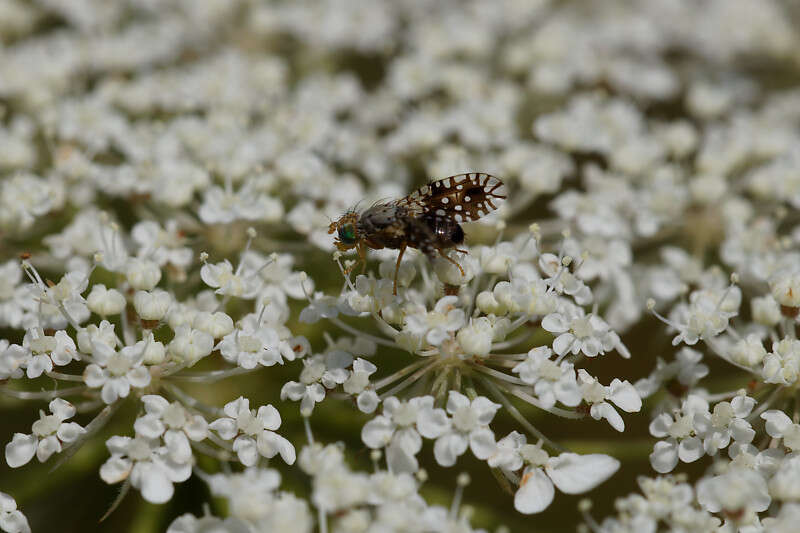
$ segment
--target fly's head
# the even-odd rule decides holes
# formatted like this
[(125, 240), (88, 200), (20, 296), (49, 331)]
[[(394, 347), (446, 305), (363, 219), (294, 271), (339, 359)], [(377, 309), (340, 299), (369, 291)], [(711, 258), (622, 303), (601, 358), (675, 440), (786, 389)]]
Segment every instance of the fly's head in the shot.
[(346, 251), (358, 246), (361, 236), (359, 235), (358, 226), (359, 215), (352, 211), (346, 213), (336, 221), (331, 223), (329, 227), (328, 233), (332, 234), (336, 231), (336, 235), (334, 243), (339, 251)]

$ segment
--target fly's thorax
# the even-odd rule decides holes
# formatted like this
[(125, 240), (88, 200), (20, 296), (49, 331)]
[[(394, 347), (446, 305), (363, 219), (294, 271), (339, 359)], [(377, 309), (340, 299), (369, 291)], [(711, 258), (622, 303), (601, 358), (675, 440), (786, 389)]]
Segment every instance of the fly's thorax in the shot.
[(362, 234), (369, 235), (383, 230), (397, 223), (407, 216), (406, 209), (391, 203), (378, 204), (371, 207), (361, 213), (358, 224), (359, 230)]

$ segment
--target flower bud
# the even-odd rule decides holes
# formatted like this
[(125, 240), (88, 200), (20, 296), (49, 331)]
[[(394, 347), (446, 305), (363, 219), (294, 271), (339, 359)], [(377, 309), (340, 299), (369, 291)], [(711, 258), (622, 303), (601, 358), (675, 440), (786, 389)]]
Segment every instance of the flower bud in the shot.
[(153, 321), (159, 321), (165, 316), (172, 302), (172, 296), (164, 290), (158, 289), (151, 292), (143, 291), (138, 291), (134, 297), (134, 307), (137, 313), (142, 320)]
[(104, 316), (119, 314), (124, 310), (126, 303), (124, 296), (120, 292), (115, 289), (107, 289), (105, 285), (101, 284), (94, 284), (92, 289), (86, 300), (87, 306), (91, 311), (99, 315)]
[(139, 290), (151, 290), (157, 285), (161, 278), (162, 273), (158, 265), (154, 262), (148, 260), (136, 258), (132, 258), (128, 262), (126, 270), (126, 276), (127, 280), (134, 289)]
[(193, 321), (192, 325), (195, 329), (209, 333), (215, 339), (221, 339), (230, 333), (234, 331), (234, 323), (231, 317), (223, 312), (198, 312)]

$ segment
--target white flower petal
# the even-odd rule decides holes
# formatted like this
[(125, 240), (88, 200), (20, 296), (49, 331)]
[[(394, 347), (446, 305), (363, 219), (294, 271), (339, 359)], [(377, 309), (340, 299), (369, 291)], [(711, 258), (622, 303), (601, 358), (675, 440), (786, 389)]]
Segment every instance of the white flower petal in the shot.
[(362, 392), (357, 396), (356, 403), (360, 411), (367, 414), (373, 413), (377, 408), (380, 402), (379, 397), (375, 391), (370, 389)]
[(74, 422), (70, 422), (68, 423), (62, 423), (59, 427), (56, 433), (57, 437), (63, 442), (68, 443), (75, 441), (81, 434), (85, 433), (86, 430), (78, 424)]
[(547, 473), (557, 488), (561, 491), (568, 494), (579, 494), (590, 490), (608, 479), (619, 469), (620, 463), (616, 458), (602, 454), (596, 454), (580, 455), (572, 453), (563, 453), (559, 456), (549, 458), (545, 468)]
[(157, 414), (147, 414), (135, 420), (134, 427), (136, 434), (151, 439), (159, 438), (164, 432), (166, 428), (165, 428), (164, 424)]
[(465, 452), (468, 446), (468, 441), (464, 436), (450, 433), (437, 439), (434, 445), (434, 455), (437, 462), (443, 466), (453, 466), (457, 458)]
[(681, 441), (678, 450), (678, 455), (681, 461), (687, 463), (694, 462), (704, 455), (705, 452), (702, 441), (696, 437), (690, 437)]
[(781, 438), (785, 432), (792, 424), (792, 420), (782, 410), (769, 410), (761, 414), (761, 418), (765, 420), (765, 429), (770, 436), (774, 438)]
[(455, 413), (459, 408), (466, 407), (470, 407), (470, 402), (468, 398), (464, 395), (454, 390), (450, 390), (446, 407), (448, 413)]
[(258, 460), (259, 455), (255, 440), (250, 437), (241, 436), (234, 440), (232, 447), (236, 453), (241, 463), (246, 466), (253, 466)]
[(394, 423), (386, 416), (380, 415), (369, 421), (363, 426), (361, 434), (362, 441), (370, 448), (377, 449), (384, 447), (390, 442), (395, 429)]
[(629, 413), (641, 411), (642, 401), (635, 387), (628, 381), (624, 381), (614, 378), (609, 386), (610, 392), (609, 399), (620, 408)]
[(74, 416), (76, 412), (76, 408), (69, 402), (60, 398), (56, 398), (50, 402), (49, 407), (51, 412), (55, 415), (62, 421), (70, 418)]
[(229, 440), (236, 436), (238, 432), (236, 421), (231, 418), (224, 417), (214, 421), (209, 424), (209, 429), (215, 431), (222, 439)]
[(544, 317), (541, 324), (542, 328), (552, 333), (563, 333), (569, 329), (569, 325), (566, 319), (559, 313), (551, 313)]
[(5, 450), (6, 463), (12, 468), (16, 468), (25, 465), (32, 459), (36, 452), (38, 440), (34, 435), (27, 435), (20, 433), (14, 433), (12, 441), (7, 444)]
[(651, 465), (656, 472), (664, 474), (672, 471), (678, 463), (678, 444), (671, 439), (667, 441), (660, 441), (655, 444), (653, 452), (649, 456)]
[(425, 408), (419, 412), (417, 420), (417, 428), (422, 436), (429, 439), (435, 439), (446, 433), (451, 428), (451, 423), (443, 409), (439, 408)]
[(130, 459), (125, 458), (118, 456), (112, 456), (102, 465), (99, 472), (102, 480), (109, 484), (115, 484), (127, 478), (131, 471), (132, 467), (132, 463)]
[(165, 473), (155, 465), (151, 463), (137, 463), (134, 468), (131, 474), (131, 482), (133, 486), (139, 489), (144, 499), (151, 503), (165, 503), (170, 500), (174, 492), (174, 488), (172, 483)]
[(45, 462), (52, 454), (61, 452), (61, 443), (53, 434), (40, 440), (38, 444), (36, 453), (37, 459), (41, 462)]
[(189, 463), (192, 457), (192, 450), (187, 436), (182, 431), (170, 430), (164, 434), (164, 439), (170, 458), (177, 463), (184, 464)]
[(522, 477), (519, 488), (516, 493), (514, 499), (514, 506), (516, 510), (524, 514), (531, 514), (540, 512), (546, 509), (553, 500), (555, 491), (553, 483), (545, 474), (541, 468), (527, 467)]
[(266, 405), (259, 407), (257, 417), (261, 422), (266, 430), (275, 430), (279, 428), (281, 424), (281, 418), (279, 413), (275, 407), (271, 405)]
[(553, 342), (553, 351), (559, 355), (563, 355), (569, 351), (572, 347), (575, 337), (570, 333), (563, 333), (556, 338)]
[(496, 443), (493, 432), (487, 428), (473, 430), (469, 436), (469, 445), (472, 452), (478, 459), (485, 460), (489, 458), (494, 452), (496, 448)]

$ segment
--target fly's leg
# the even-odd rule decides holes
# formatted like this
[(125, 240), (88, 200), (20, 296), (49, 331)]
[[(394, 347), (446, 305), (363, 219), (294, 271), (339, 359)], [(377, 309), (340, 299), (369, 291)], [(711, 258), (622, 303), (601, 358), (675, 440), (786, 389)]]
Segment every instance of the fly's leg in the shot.
[(347, 268), (346, 268), (343, 275), (348, 276), (354, 270), (356, 266), (361, 265), (362, 269), (361, 273), (363, 274), (365, 270), (366, 266), (366, 251), (365, 247), (361, 245), (357, 245), (356, 250), (358, 254), (358, 260), (357, 260)]
[(454, 251), (460, 253), (464, 254), (468, 254), (469, 252), (466, 250), (455, 248)]
[(393, 291), (393, 295), (397, 296), (397, 281), (398, 277), (399, 269), (403, 255), (407, 246), (403, 245), (400, 249), (400, 251), (397, 259), (395, 272), (394, 277)]
[(464, 277), (465, 273), (463, 269), (458, 262), (453, 259), (444, 253), (444, 251), (440, 248), (436, 248), (436, 250), (439, 254), (439, 255), (453, 264), (456, 265), (460, 272), (462, 277)]

